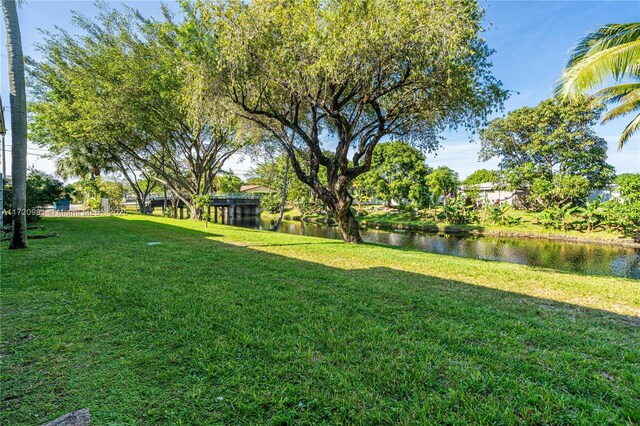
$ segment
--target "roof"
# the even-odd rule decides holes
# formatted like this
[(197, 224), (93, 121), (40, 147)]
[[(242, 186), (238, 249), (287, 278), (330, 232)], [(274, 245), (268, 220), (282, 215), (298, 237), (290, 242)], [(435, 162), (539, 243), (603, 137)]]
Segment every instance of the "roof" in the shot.
[(483, 191), (490, 191), (494, 190), (495, 184), (491, 182), (485, 182), (478, 184), (464, 185), (460, 186), (460, 189), (464, 190), (468, 188), (472, 188), (477, 189)]
[(267, 192), (272, 193), (270, 192), (275, 192), (275, 190), (265, 185), (242, 185), (240, 189), (240, 192), (247, 192), (251, 191), (256, 192)]

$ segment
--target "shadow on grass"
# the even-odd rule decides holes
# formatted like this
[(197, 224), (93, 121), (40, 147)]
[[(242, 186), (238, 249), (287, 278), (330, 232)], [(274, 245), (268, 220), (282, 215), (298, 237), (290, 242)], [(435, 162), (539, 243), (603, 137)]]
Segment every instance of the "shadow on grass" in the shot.
[[(15, 252), (3, 267), (3, 309), (7, 314), (2, 323), (5, 384), (0, 418), (3, 424), (30, 424), (36, 418), (43, 421), (81, 407), (90, 407), (97, 424), (326, 423), (615, 423), (639, 419), (637, 388), (639, 381), (638, 319), (431, 276), (379, 267), (346, 270), (226, 243), (222, 235), (152, 221), (96, 218), (55, 220), (64, 228), (63, 238), (35, 243), (28, 259)], [(303, 244), (324, 247), (341, 243), (320, 240)], [(161, 246), (145, 247), (145, 241), (163, 241)]]

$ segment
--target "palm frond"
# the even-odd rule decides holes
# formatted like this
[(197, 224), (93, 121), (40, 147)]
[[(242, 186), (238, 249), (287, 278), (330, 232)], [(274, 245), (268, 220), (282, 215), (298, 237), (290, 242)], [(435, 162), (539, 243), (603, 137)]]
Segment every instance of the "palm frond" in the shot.
[(593, 31), (585, 37), (572, 49), (572, 53), (567, 64), (566, 68), (569, 68), (582, 61), (585, 57), (620, 45), (629, 43), (640, 39), (640, 22), (633, 22), (621, 24), (611, 24), (605, 25)]
[(619, 141), (618, 150), (621, 150), (624, 146), (634, 134), (640, 131), (640, 114), (638, 114), (626, 127), (623, 132)]
[(640, 92), (640, 83), (626, 83), (604, 88), (594, 93), (594, 98), (605, 103), (616, 103), (626, 96), (631, 94), (635, 92)]
[(601, 123), (604, 124), (616, 118), (618, 118), (636, 111), (640, 110), (640, 97), (636, 97), (636, 98), (623, 103), (607, 112), (603, 117)]
[(640, 60), (640, 38), (638, 39), (602, 50), (586, 56), (581, 60), (566, 68), (556, 86), (556, 93), (565, 97), (586, 91), (603, 82), (610, 78), (618, 80), (627, 77), (632, 76), (631, 72), (637, 71)]

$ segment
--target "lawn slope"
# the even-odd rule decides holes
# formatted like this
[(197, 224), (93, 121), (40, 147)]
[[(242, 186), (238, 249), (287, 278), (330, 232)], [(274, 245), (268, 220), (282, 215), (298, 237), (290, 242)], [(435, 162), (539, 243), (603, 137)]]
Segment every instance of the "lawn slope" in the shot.
[(72, 410), (89, 407), (96, 424), (179, 424), (394, 423), (411, 424), (478, 423), (492, 424), (551, 423), (611, 424), (640, 422), (640, 281), (575, 275), (510, 264), (472, 260), (372, 245), (350, 246), (335, 241), (166, 219), (129, 216), (118, 218), (46, 218), (47, 231), (59, 232), (60, 238), (30, 241), (30, 250), (8, 252), (2, 244), (2, 311), (0, 424), (39, 424)]

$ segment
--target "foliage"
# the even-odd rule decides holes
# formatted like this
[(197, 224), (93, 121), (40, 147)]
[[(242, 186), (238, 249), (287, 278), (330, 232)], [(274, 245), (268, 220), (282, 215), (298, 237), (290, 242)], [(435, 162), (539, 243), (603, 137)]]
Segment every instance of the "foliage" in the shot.
[[(354, 184), (360, 192), (384, 201), (390, 206), (393, 200), (402, 205), (406, 202), (421, 204), (424, 198), (429, 197), (428, 190), (425, 185), (425, 178), (431, 171), (429, 167), (425, 165), (424, 155), (417, 149), (403, 142), (397, 141), (378, 144), (374, 150), (371, 163), (371, 170), (357, 178)], [(426, 190), (426, 194), (421, 193)]]
[[(100, 12), (95, 19), (75, 14), (73, 23), (83, 32), (76, 36), (61, 31), (49, 34), (38, 47), (42, 59), (30, 65), (34, 96), (32, 130), (34, 140), (70, 161), (83, 160), (73, 172), (86, 177), (87, 166), (95, 177), (99, 168), (110, 166), (125, 176), (135, 189), (134, 176), (141, 173), (158, 178), (193, 211), (192, 195), (212, 192), (215, 177), (230, 156), (258, 139), (258, 134), (229, 112), (225, 102), (217, 92), (216, 79), (202, 69), (198, 43), (213, 43), (213, 39), (202, 32), (193, 37), (195, 29), (187, 17), (180, 24), (173, 21), (167, 8), (163, 7), (164, 16), (161, 20), (145, 19), (134, 9), (114, 10), (105, 3), (99, 3)], [(142, 204), (146, 195), (141, 189), (136, 194)], [(185, 3), (185, 15), (191, 16), (189, 6)], [(215, 43), (206, 48), (215, 51)]]
[[(590, 128), (596, 123), (601, 110), (590, 105), (590, 100), (585, 97), (575, 102), (561, 101), (557, 99), (545, 100), (535, 107), (526, 107), (513, 111), (505, 118), (494, 119), (485, 130), (481, 131), (481, 146), (480, 159), (486, 160), (496, 157), (500, 158), (500, 166), (506, 181), (510, 187), (532, 190), (532, 198), (546, 208), (555, 203), (567, 202), (586, 195), (582, 179), (586, 179), (588, 188), (601, 188), (613, 179), (613, 167), (606, 163), (607, 155), (607, 143)], [(576, 183), (581, 191), (571, 191), (570, 186)], [(552, 191), (556, 185), (563, 185), (563, 190)]]
[(101, 210), (101, 198), (108, 198), (110, 203), (110, 207), (118, 209), (121, 208), (126, 192), (126, 188), (122, 183), (104, 179), (100, 177), (93, 177), (80, 180), (75, 184), (75, 188), (77, 195), (86, 207), (93, 210)]
[(480, 169), (475, 171), (466, 178), (463, 182), (464, 185), (476, 185), (488, 182), (493, 183), (497, 183), (499, 180), (499, 175), (496, 171), (485, 169)]
[(212, 197), (210, 194), (201, 194), (193, 196), (193, 201), (195, 208), (194, 212), (196, 217), (193, 219), (200, 220), (205, 220), (207, 223), (209, 220), (209, 206), (211, 205)]
[(635, 238), (636, 240), (640, 240), (640, 202), (630, 203), (621, 203), (615, 200), (611, 200), (602, 204), (604, 211), (603, 224), (609, 229), (614, 230)]
[(521, 220), (520, 218), (511, 216), (508, 212), (511, 210), (511, 206), (506, 203), (502, 203), (499, 205), (492, 205), (486, 204), (483, 208), (489, 210), (489, 215), (490, 221), (494, 224), (504, 226), (514, 226), (520, 224)]
[(579, 207), (577, 211), (582, 218), (582, 223), (586, 225), (586, 231), (589, 232), (593, 231), (597, 226), (601, 224), (605, 211), (602, 207), (602, 202), (600, 197), (586, 203), (583, 207)]
[(227, 171), (219, 174), (216, 178), (216, 188), (217, 192), (224, 193), (230, 193), (239, 192), (242, 185), (242, 180), (231, 171)]
[(573, 215), (579, 208), (566, 203), (566, 205), (549, 207), (542, 211), (539, 218), (539, 221), (544, 228), (558, 230), (565, 232), (570, 229), (575, 219)]
[(608, 112), (603, 118), (603, 123), (628, 114), (637, 114), (624, 130), (620, 138), (618, 148), (622, 148), (640, 128), (640, 51), (640, 23), (636, 22), (619, 24), (609, 24), (597, 29), (582, 39), (574, 49), (561, 78), (556, 85), (556, 93), (564, 98), (579, 96), (597, 86), (609, 83), (612, 79), (616, 84), (604, 88), (595, 93), (595, 98), (606, 104), (620, 104)]
[(432, 193), (434, 198), (434, 203), (440, 197), (445, 197), (445, 201), (447, 196), (456, 194), (459, 185), (458, 174), (451, 169), (445, 166), (440, 166), (427, 175), (426, 182)]
[(478, 221), (478, 214), (474, 206), (466, 205), (463, 199), (458, 198), (449, 203), (445, 204), (443, 208), (443, 212), (444, 216), (449, 223), (455, 225), (460, 225), (472, 223)]
[[(65, 197), (69, 196), (67, 189), (62, 182), (43, 172), (31, 169), (26, 179), (26, 187), (27, 201), (26, 199), (27, 222), (31, 223), (35, 221), (39, 218), (41, 209), (59, 199)], [(4, 198), (3, 201), (3, 209), (7, 212), (13, 211), (13, 193), (12, 188), (5, 180), (3, 191)], [(3, 211), (4, 223), (10, 223), (12, 213), (5, 215)]]
[(545, 207), (556, 206), (561, 206), (567, 204), (574, 204), (579, 201), (583, 200), (588, 196), (590, 189), (588, 180), (582, 176), (558, 174), (553, 174), (551, 182), (545, 178), (534, 178), (528, 197), (532, 205), (537, 205)]
[(619, 186), (620, 193), (622, 198), (625, 203), (635, 203), (640, 202), (640, 174), (625, 173), (620, 175), (616, 177), (615, 183)]
[[(357, 224), (351, 212), (352, 197), (349, 192), (352, 182), (360, 175), (368, 171), (375, 147), (385, 137), (402, 137), (420, 144), (426, 149), (434, 149), (438, 144), (437, 132), (448, 127), (463, 126), (475, 130), (507, 95), (490, 73), (489, 50), (481, 36), (483, 10), (472, 0), (457, 2), (391, 2), (380, 0), (359, 3), (330, 1), (326, 2), (284, 2), (277, 0), (238, 1), (228, 0), (216, 5), (206, 3), (201, 7), (204, 22), (218, 38), (219, 60), (208, 67), (221, 70), (221, 84), (241, 115), (268, 130), (289, 156), (295, 173), (333, 213), (346, 241), (361, 242)], [(322, 151), (322, 132), (332, 133), (337, 141), (336, 150), (328, 154)], [(327, 177), (326, 185), (320, 178), (320, 170), (325, 170)], [(299, 162), (299, 157), (308, 159), (309, 169)]]
[(277, 193), (272, 193), (264, 195), (260, 199), (260, 207), (264, 210), (270, 213), (278, 213), (280, 210), (282, 195)]

